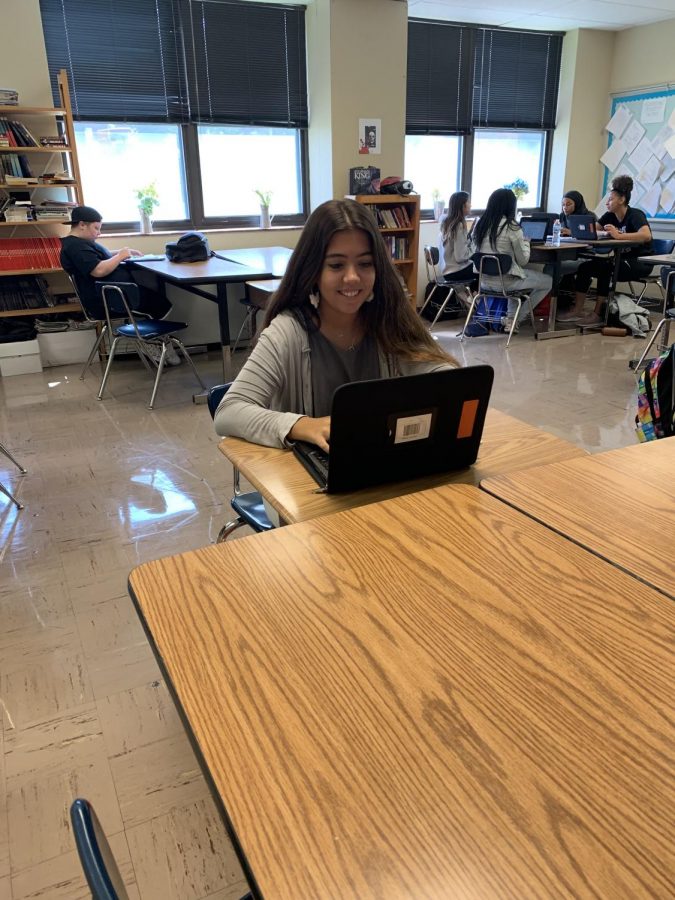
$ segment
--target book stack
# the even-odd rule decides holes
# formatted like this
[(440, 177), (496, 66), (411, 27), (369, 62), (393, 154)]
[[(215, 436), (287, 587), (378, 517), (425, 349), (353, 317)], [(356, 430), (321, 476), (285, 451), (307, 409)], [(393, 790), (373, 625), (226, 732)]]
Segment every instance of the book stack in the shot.
[(33, 183), (37, 183), (37, 179), (34, 178), (26, 157), (20, 154), (2, 154), (0, 151), (0, 182), (8, 184), (25, 181), (31, 179)]
[(40, 145), (46, 148), (51, 148), (58, 149), (67, 147), (66, 137), (62, 135), (58, 135), (54, 136), (44, 136), (39, 138)]
[(3, 239), (0, 243), (0, 272), (4, 271), (42, 269), (61, 269), (60, 259), (61, 243), (60, 238), (35, 237), (37, 238), (19, 238)]
[(5, 221), (18, 223), (25, 222), (29, 221), (30, 206), (24, 206), (10, 205), (4, 211), (4, 215)]
[(0, 105), (5, 106), (13, 106), (18, 105), (18, 92), (12, 89), (4, 89), (0, 88)]
[(387, 228), (407, 228), (411, 227), (411, 222), (405, 207), (380, 208), (376, 208), (377, 218), (379, 226)]
[(389, 250), (392, 259), (399, 260), (408, 259), (408, 239), (403, 237), (383, 236), (384, 241)]
[(0, 118), (0, 146), (13, 148), (28, 147), (39, 147), (38, 143), (35, 138), (21, 122), (9, 120), (5, 118)]
[(22, 276), (18, 277), (6, 277), (0, 280), (0, 310), (7, 311), (36, 309), (54, 305), (53, 300), (49, 294), (46, 281), (42, 278), (35, 276)]
[(43, 222), (68, 220), (70, 218), (71, 210), (77, 204), (69, 202), (70, 203), (55, 201), (45, 201), (39, 206), (33, 209), (35, 220)]

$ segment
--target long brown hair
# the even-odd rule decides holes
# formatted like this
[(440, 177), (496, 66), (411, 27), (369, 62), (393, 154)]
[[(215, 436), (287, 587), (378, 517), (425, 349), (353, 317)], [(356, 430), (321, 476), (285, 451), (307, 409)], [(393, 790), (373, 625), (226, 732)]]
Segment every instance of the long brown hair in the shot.
[(443, 244), (446, 244), (450, 240), (454, 239), (457, 228), (461, 225), (466, 231), (466, 218), (464, 214), (464, 207), (470, 196), (467, 192), (461, 191), (452, 194), (449, 199), (448, 210), (448, 214), (442, 222), (440, 231)]
[(309, 302), (309, 294), (315, 291), (330, 241), (337, 232), (358, 229), (366, 233), (369, 239), (375, 270), (375, 282), (372, 302), (364, 303), (360, 310), (366, 333), (374, 336), (380, 349), (385, 353), (412, 361), (437, 361), (459, 365), (455, 359), (441, 349), (431, 337), (412, 307), (377, 227), (375, 218), (367, 207), (352, 200), (331, 200), (322, 204), (310, 215), (288, 264), (285, 274), (267, 310), (264, 324), (265, 328), (280, 313), (287, 310), (292, 312), (308, 332), (320, 328), (320, 308), (316, 312)]

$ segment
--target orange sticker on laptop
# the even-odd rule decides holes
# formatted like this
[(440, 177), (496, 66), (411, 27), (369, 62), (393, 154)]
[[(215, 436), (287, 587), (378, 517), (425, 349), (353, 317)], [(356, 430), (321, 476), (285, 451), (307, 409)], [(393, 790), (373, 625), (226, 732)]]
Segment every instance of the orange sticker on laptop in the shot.
[(473, 433), (477, 414), (479, 406), (479, 399), (467, 400), (463, 403), (457, 434), (457, 439), (470, 437)]

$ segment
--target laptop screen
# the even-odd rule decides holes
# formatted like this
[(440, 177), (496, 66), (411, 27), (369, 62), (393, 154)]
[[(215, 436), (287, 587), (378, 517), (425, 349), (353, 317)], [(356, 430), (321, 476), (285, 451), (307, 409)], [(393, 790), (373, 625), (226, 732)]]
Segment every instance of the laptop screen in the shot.
[(545, 237), (547, 225), (548, 224), (546, 220), (526, 220), (521, 222), (524, 237), (529, 240), (539, 240), (543, 241)]

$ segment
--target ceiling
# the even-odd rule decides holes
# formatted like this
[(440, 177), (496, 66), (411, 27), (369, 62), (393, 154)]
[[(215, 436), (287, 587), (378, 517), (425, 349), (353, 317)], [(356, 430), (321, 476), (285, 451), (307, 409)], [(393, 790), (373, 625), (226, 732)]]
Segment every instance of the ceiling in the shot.
[(616, 2), (605, 0), (572, 0), (558, 4), (551, 0), (408, 0), (408, 12), (410, 17), (537, 30), (567, 31), (578, 28), (610, 30), (619, 30), (675, 18), (675, 0), (620, 0)]

